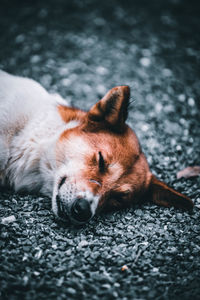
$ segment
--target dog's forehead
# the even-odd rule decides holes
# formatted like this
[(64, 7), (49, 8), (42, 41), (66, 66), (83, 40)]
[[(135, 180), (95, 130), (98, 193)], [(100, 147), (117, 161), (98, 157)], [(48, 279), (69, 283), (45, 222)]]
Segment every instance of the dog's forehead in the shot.
[[(139, 144), (136, 136), (132, 130), (127, 126), (126, 131), (122, 134), (118, 134), (113, 132), (107, 131), (90, 132), (86, 132), (81, 130), (72, 129), (60, 139), (62, 143), (61, 144), (65, 153), (70, 153), (71, 158), (77, 155), (84, 155), (87, 157), (92, 156), (95, 152), (97, 155), (100, 151), (103, 156), (107, 161), (111, 161), (118, 162), (121, 166), (121, 168), (126, 168), (132, 164), (136, 157), (139, 153)], [(65, 146), (63, 148), (63, 141)]]
[(135, 152), (138, 152), (139, 146), (136, 135), (134, 133), (128, 126), (126, 130), (123, 134), (119, 134), (114, 132), (106, 131), (99, 131), (98, 133), (94, 133), (84, 134), (87, 141), (88, 138), (89, 143), (99, 149), (104, 149), (111, 153), (118, 155), (120, 154), (125, 155), (134, 155)]
[(81, 135), (71, 135), (66, 141), (66, 146), (71, 148), (73, 149), (73, 153), (77, 153), (77, 152), (81, 154), (82, 153), (88, 153), (86, 152), (90, 151), (90, 146), (87, 139), (86, 139)]

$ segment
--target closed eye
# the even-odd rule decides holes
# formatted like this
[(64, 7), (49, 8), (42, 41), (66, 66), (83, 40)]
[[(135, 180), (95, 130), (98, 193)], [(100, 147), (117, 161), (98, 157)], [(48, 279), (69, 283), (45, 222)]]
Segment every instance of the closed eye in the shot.
[(89, 179), (89, 181), (98, 185), (101, 186), (101, 183), (93, 179)]
[(102, 174), (105, 170), (105, 162), (102, 154), (99, 150), (99, 170)]

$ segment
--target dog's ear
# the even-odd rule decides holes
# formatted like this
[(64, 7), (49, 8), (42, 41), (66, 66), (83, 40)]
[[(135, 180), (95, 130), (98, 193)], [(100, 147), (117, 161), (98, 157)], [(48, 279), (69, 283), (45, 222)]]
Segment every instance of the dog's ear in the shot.
[(149, 188), (150, 196), (152, 201), (156, 204), (161, 205), (166, 207), (170, 207), (172, 206), (178, 208), (188, 209), (192, 209), (193, 207), (193, 203), (191, 199), (184, 195), (176, 191), (168, 186), (163, 182), (159, 180), (153, 175), (151, 181)]
[(128, 115), (128, 109), (130, 94), (130, 88), (127, 86), (120, 86), (113, 88), (98, 102), (89, 110), (88, 115), (88, 120), (93, 123), (105, 124), (104, 125), (104, 126), (108, 126), (111, 130), (112, 129), (116, 131), (120, 131), (123, 130), (124, 125)]

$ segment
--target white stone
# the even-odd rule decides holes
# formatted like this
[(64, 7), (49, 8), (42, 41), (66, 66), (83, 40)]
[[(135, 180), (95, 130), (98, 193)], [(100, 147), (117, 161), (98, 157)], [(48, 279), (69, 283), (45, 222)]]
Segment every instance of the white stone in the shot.
[(146, 57), (144, 57), (140, 59), (140, 64), (145, 67), (149, 67), (151, 63), (150, 59)]
[(195, 105), (195, 100), (194, 99), (190, 97), (188, 100), (188, 105), (192, 107)]
[(12, 223), (16, 221), (16, 219), (14, 215), (13, 215), (6, 217), (2, 218), (1, 223), (5, 225), (6, 224)]

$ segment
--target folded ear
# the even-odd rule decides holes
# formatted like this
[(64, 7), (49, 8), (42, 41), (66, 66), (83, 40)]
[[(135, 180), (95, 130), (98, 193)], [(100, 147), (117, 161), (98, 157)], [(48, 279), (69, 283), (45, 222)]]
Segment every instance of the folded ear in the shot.
[(167, 207), (175, 206), (176, 208), (191, 209), (193, 208), (193, 203), (191, 199), (184, 195), (167, 186), (166, 184), (159, 180), (153, 175), (151, 180), (150, 187), (149, 187), (152, 200), (155, 204), (161, 205)]
[(88, 120), (93, 123), (98, 123), (102, 125), (106, 126), (114, 130), (115, 131), (120, 131), (122, 130), (128, 115), (128, 109), (130, 93), (130, 88), (127, 86), (119, 86), (112, 89), (98, 102), (89, 110), (88, 115)]

